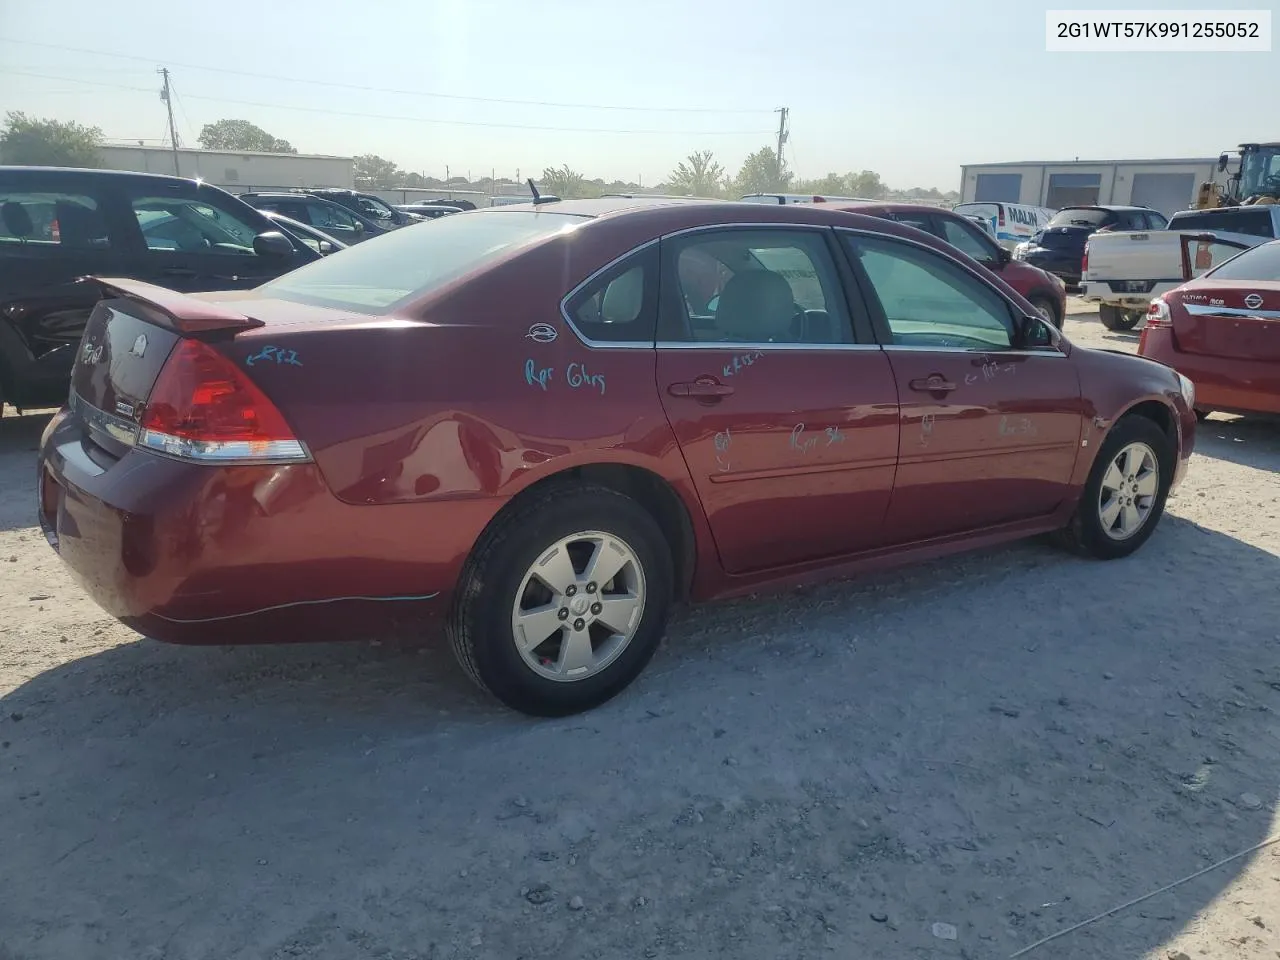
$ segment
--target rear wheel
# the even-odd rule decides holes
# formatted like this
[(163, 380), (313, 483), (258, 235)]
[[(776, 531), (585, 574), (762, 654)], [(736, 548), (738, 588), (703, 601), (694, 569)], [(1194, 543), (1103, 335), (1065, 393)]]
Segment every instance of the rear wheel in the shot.
[(1059, 535), (1064, 545), (1099, 559), (1116, 559), (1133, 553), (1151, 536), (1163, 512), (1174, 469), (1175, 452), (1167, 435), (1152, 421), (1140, 416), (1130, 416), (1122, 419), (1113, 427), (1099, 451), (1071, 522)]
[(1128, 310), (1109, 304), (1100, 304), (1099, 311), (1101, 321), (1106, 328), (1113, 331), (1130, 331), (1145, 317), (1145, 312), (1140, 310)]
[(610, 699), (630, 684), (652, 658), (664, 631), (673, 591), (673, 567), (670, 547), (653, 517), (635, 501), (612, 490), (593, 486), (558, 486), (537, 495), (502, 518), (487, 533), (468, 564), (448, 627), (457, 658), (474, 681), (507, 705), (522, 712), (540, 716), (562, 716), (592, 708)]

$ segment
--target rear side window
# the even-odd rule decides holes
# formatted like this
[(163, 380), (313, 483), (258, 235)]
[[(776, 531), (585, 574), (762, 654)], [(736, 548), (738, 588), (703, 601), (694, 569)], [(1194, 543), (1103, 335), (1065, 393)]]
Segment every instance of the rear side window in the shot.
[(575, 229), (584, 218), (548, 212), (494, 212), (445, 217), (431, 225), (397, 230), (353, 246), (338, 256), (325, 258), (279, 277), (258, 289), (267, 296), (295, 302), (371, 314), (392, 312), (398, 307), (537, 240)]
[(0, 191), (0, 249), (30, 248), (27, 252), (41, 250), (108, 248), (109, 244), (106, 223), (95, 200), (87, 196), (71, 193), (36, 191)]
[(567, 309), (575, 327), (584, 337), (596, 342), (654, 342), (657, 313), (657, 296), (658, 246), (653, 244), (595, 278), (569, 301)]
[(997, 246), (978, 233), (977, 229), (958, 219), (947, 216), (940, 216), (939, 220), (943, 239), (976, 261), (990, 264), (998, 260)]

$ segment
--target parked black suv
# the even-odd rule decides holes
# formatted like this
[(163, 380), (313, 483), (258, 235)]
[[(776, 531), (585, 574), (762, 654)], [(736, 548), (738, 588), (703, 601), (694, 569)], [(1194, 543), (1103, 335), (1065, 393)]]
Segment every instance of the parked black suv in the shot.
[(308, 194), (337, 203), (386, 228), (394, 228), (419, 222), (420, 218), (394, 206), (375, 195), (341, 188), (315, 188), (304, 191)]
[(1100, 230), (1134, 231), (1143, 230), (1160, 230), (1167, 227), (1168, 221), (1160, 212), (1144, 207), (1089, 205), (1062, 207), (1038, 233), (1015, 250), (1015, 258), (1057, 275), (1067, 284), (1079, 284), (1085, 243), (1092, 234)]
[(87, 317), (99, 295), (95, 284), (77, 281), (87, 275), (138, 279), (182, 292), (252, 288), (319, 257), (300, 240), (287, 236), (261, 214), (220, 189), (196, 181), (142, 173), (46, 167), (0, 166), (0, 399), (18, 408), (57, 405), (66, 400), (73, 360)]
[(340, 204), (306, 193), (298, 192), (242, 193), (238, 199), (258, 209), (277, 212), (303, 223), (311, 225), (349, 245), (389, 232), (397, 227), (372, 220)]

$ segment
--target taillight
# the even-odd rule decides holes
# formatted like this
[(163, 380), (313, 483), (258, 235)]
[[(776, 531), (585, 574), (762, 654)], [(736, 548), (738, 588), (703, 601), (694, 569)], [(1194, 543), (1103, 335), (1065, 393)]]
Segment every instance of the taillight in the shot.
[(197, 340), (181, 339), (162, 367), (140, 420), (141, 429), (138, 445), (175, 457), (204, 462), (291, 462), (311, 459), (276, 407), (247, 374), (207, 344)]
[(1089, 250), (1089, 246), (1086, 242), (1084, 249), (1081, 265), (1081, 273), (1082, 277), (1088, 272)]
[(1158, 298), (1150, 302), (1147, 314), (1146, 325), (1147, 329), (1158, 327), (1171, 326), (1171, 314), (1168, 304), (1162, 299)]
[(1005, 217), (1004, 209), (1002, 206), (998, 208), (998, 226), (1004, 226), (1006, 222)]

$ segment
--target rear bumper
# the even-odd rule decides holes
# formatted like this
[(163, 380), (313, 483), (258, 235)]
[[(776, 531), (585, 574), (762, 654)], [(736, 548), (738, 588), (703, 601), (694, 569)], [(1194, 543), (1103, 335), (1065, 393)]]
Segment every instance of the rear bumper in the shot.
[(1107, 281), (1090, 279), (1080, 281), (1080, 297), (1086, 301), (1112, 304), (1132, 309), (1145, 308), (1154, 299), (1179, 285), (1180, 281), (1161, 281), (1154, 284), (1149, 292), (1132, 292), (1127, 289), (1127, 281)]
[(1043, 254), (1033, 254), (1026, 257), (1022, 262), (1042, 269), (1059, 277), (1069, 284), (1077, 284), (1081, 278), (1081, 267), (1082, 255), (1073, 257), (1047, 256)]
[(500, 505), (492, 499), (374, 506), (345, 505), (330, 494), (315, 465), (214, 467), (188, 464), (136, 450), (111, 463), (86, 442), (79, 424), (63, 410), (46, 427), (38, 463), (38, 505), (45, 534), (84, 589), (104, 610), (147, 636), (170, 642), (231, 644), (352, 639), (382, 635), (435, 618), (447, 609), (463, 562), (475, 538)]
[(1280, 362), (1222, 358), (1181, 352), (1177, 348), (1172, 330), (1165, 327), (1144, 330), (1138, 354), (1172, 367), (1195, 383), (1197, 409), (1204, 411), (1280, 414)]

